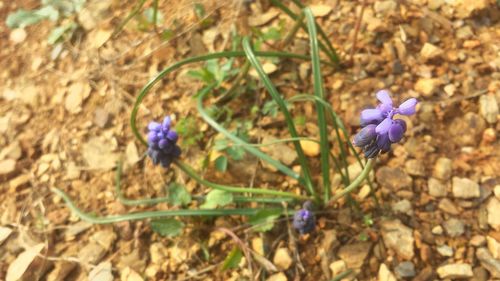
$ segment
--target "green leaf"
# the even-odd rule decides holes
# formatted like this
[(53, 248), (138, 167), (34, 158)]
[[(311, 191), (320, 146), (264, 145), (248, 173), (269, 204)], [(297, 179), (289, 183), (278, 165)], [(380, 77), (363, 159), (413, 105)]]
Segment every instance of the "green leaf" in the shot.
[(10, 28), (21, 28), (37, 23), (42, 20), (44, 19), (44, 17), (33, 12), (34, 11), (29, 11), (21, 9), (20, 9), (15, 12), (9, 14), (6, 20), (6, 25)]
[(208, 193), (206, 198), (206, 202), (200, 206), (200, 208), (205, 209), (212, 209), (218, 207), (216, 206), (221, 206), (221, 207), (229, 204), (234, 201), (233, 200), (233, 195), (232, 193), (220, 190), (213, 190)]
[(73, 22), (70, 23), (62, 26), (59, 26), (53, 29), (49, 35), (47, 39), (47, 42), (52, 45), (53, 44), (57, 42), (66, 32), (71, 30), (72, 31), (76, 28), (76, 24)]
[(59, 18), (59, 11), (51, 5), (49, 5), (43, 7), (38, 10), (36, 10), (33, 12), (44, 19), (49, 19), (52, 21), (57, 21)]
[(229, 254), (225, 259), (222, 265), (222, 270), (232, 269), (237, 267), (239, 264), (243, 255), (241, 250), (237, 247), (233, 247), (232, 251)]
[(271, 230), (273, 228), (275, 220), (282, 214), (279, 210), (261, 210), (255, 215), (250, 217), (249, 219), (249, 223), (254, 226), (253, 228), (255, 231), (264, 232)]
[(191, 201), (191, 196), (184, 186), (177, 183), (171, 183), (168, 187), (168, 203), (174, 206), (178, 206), (180, 205), (184, 206), (190, 203)]
[(173, 237), (178, 235), (181, 234), (184, 226), (184, 225), (185, 224), (180, 221), (173, 219), (160, 219), (156, 220), (152, 220), (151, 222), (151, 226), (152, 230), (162, 236), (169, 237)]
[(215, 140), (213, 149), (217, 151), (221, 151), (229, 147), (229, 141), (227, 139), (223, 138), (224, 139), (217, 139)]
[(245, 150), (241, 147), (232, 146), (227, 148), (226, 151), (230, 157), (234, 160), (241, 160), (244, 158), (245, 154)]
[(227, 169), (228, 164), (228, 160), (226, 156), (222, 155), (220, 155), (215, 161), (215, 166), (217, 170), (221, 172), (225, 172)]
[[(155, 11), (153, 7), (148, 7), (143, 13), (144, 16), (146, 20), (149, 24), (153, 25), (155, 24), (154, 19), (154, 15)], [(156, 21), (156, 25), (162, 24), (163, 22), (163, 16), (162, 14), (158, 12), (157, 15)]]

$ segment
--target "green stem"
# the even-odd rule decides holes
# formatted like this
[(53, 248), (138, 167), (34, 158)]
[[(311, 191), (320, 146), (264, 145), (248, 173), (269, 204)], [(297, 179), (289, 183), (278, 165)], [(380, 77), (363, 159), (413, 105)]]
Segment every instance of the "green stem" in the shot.
[(218, 184), (207, 181), (198, 174), (188, 165), (180, 160), (176, 159), (173, 163), (177, 165), (180, 169), (200, 184), (215, 189), (217, 189), (229, 192), (242, 193), (249, 193), (275, 196), (289, 198), (293, 198), (301, 200), (310, 200), (310, 198), (306, 196), (299, 195), (288, 192), (278, 191), (274, 190), (257, 188), (241, 187), (235, 187), (223, 185)]
[[(289, 133), (294, 138), (299, 137), (292, 117), (283, 98), (279, 93), (270, 79), (263, 69), (252, 48), (248, 37), (244, 37), (242, 42), (243, 48), (248, 59), (257, 72), (265, 87), (273, 99), (278, 105), (285, 118)], [(313, 183), (306, 157), (299, 141), (294, 141), (293, 143), (298, 156), (298, 160), (301, 166), (303, 177), (303, 181), (300, 182), (305, 185), (305, 186), (310, 195), (314, 197), (316, 202), (319, 202), (319, 197), (314, 190)]]
[(355, 190), (368, 176), (373, 167), (375, 160), (375, 158), (373, 158), (368, 160), (364, 168), (360, 174), (356, 179), (352, 181), (350, 185), (345, 188), (340, 192), (334, 195), (329, 202), (328, 206), (329, 205), (333, 204), (335, 201), (349, 194)]
[[(115, 215), (100, 217), (85, 212), (78, 208), (66, 193), (56, 188), (51, 188), (51, 191), (60, 196), (65, 202), (68, 207), (79, 217), (83, 220), (96, 224), (106, 224), (124, 221), (139, 220), (168, 217), (177, 216), (221, 216), (238, 215), (249, 216), (254, 215), (263, 210), (262, 208), (252, 208), (230, 209), (210, 209), (188, 210), (174, 210), (156, 211), (136, 212), (123, 215)], [(276, 211), (282, 210), (282, 208), (270, 209)], [(269, 207), (265, 209), (270, 211)]]
[(302, 26), (303, 26), (304, 13), (301, 13), (297, 19), (294, 25), (290, 31), (284, 39), (281, 45), (279, 46), (282, 47), (288, 45), (293, 39), (300, 28)]
[[(215, 53), (188, 58), (173, 64), (161, 71), (142, 88), (134, 104), (131, 114), (130, 122), (131, 128), (135, 136), (143, 145), (147, 146), (147, 141), (142, 136), (137, 127), (136, 120), (140, 105), (151, 88), (168, 74), (178, 69), (183, 66), (191, 63), (200, 62), (212, 59), (235, 57), (244, 57), (247, 55), (242, 51), (226, 51), (224, 52)], [(281, 52), (255, 52), (255, 56), (270, 57), (279, 57), (283, 58), (307, 60), (308, 56), (289, 53)]]
[(127, 23), (135, 16), (139, 13), (141, 9), (144, 5), (146, 1), (147, 0), (140, 0), (134, 8), (128, 15), (123, 22), (118, 25), (120, 26), (118, 26), (110, 37), (113, 38), (115, 38), (122, 30)]
[(247, 60), (245, 62), (241, 68), (240, 71), (238, 75), (233, 82), (231, 87), (224, 93), (221, 95), (215, 103), (216, 105), (220, 106), (226, 103), (230, 100), (235, 96), (237, 92), (236, 90), (240, 87), (240, 83), (247, 75), (250, 68), (250, 64)]

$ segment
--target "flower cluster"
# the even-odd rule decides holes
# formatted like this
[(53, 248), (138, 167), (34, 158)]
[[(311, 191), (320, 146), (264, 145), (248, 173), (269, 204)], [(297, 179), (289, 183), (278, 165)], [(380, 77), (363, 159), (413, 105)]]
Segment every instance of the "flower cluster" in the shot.
[(155, 165), (159, 164), (166, 169), (172, 162), (175, 158), (179, 157), (181, 152), (179, 147), (176, 144), (178, 137), (177, 133), (171, 129), (171, 118), (167, 116), (161, 124), (157, 122), (150, 122), (148, 126), (148, 145), (149, 145), (147, 153), (152, 160)]
[(294, 214), (293, 223), (293, 227), (301, 234), (305, 234), (310, 232), (314, 230), (315, 226), (315, 219), (314, 215), (312, 211), (312, 202), (310, 201), (306, 201), (303, 205), (303, 209), (301, 209)]
[(381, 90), (376, 94), (380, 104), (375, 109), (366, 109), (361, 112), (361, 130), (354, 138), (354, 145), (362, 148), (367, 158), (373, 158), (381, 152), (388, 152), (392, 144), (400, 141), (406, 131), (406, 124), (404, 120), (400, 119), (394, 119), (395, 114), (406, 115), (411, 115), (415, 113), (417, 101), (414, 97), (405, 101), (398, 107), (393, 107), (393, 103), (388, 90)]

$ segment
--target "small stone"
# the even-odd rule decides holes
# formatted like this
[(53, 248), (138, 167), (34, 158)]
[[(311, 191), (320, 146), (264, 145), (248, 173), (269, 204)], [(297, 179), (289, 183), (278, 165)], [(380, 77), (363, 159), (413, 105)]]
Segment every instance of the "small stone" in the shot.
[(341, 260), (337, 260), (337, 261), (331, 263), (329, 267), (332, 272), (332, 276), (336, 276), (347, 270), (347, 265), (345, 261)]
[(455, 215), (456, 215), (460, 214), (460, 210), (457, 207), (451, 200), (447, 198), (443, 198), (439, 203), (438, 208), (443, 211), (450, 214)]
[(30, 182), (31, 178), (31, 175), (29, 174), (22, 174), (13, 179), (9, 181), (9, 186), (11, 190), (15, 190), (20, 187), (22, 187)]
[(390, 12), (392, 12), (396, 10), (398, 5), (396, 1), (390, 0), (386, 0), (388, 1), (376, 1), (374, 5), (374, 11), (378, 14), (384, 15)]
[(408, 261), (400, 263), (398, 266), (396, 266), (394, 270), (397, 277), (401, 279), (406, 278), (410, 278), (415, 276), (416, 275), (415, 266), (412, 262)]
[(465, 226), (463, 221), (459, 219), (453, 218), (446, 220), (443, 224), (447, 234), (451, 237), (457, 237), (462, 235), (465, 231)]
[(160, 264), (164, 263), (167, 258), (167, 248), (161, 243), (158, 242), (151, 244), (149, 248), (149, 253), (151, 258), (151, 262), (155, 264)]
[(483, 133), (482, 139), (486, 144), (490, 144), (496, 141), (497, 137), (496, 133), (497, 134), (495, 129), (491, 128), (486, 128)]
[(486, 208), (487, 212), (487, 221), (489, 225), (493, 228), (498, 231), (500, 230), (500, 200), (495, 197), (489, 200)]
[(89, 272), (88, 279), (90, 281), (113, 281), (114, 279), (112, 272), (112, 267), (111, 262), (107, 261), (99, 264)]
[(286, 281), (288, 280), (285, 274), (281, 272), (274, 274), (270, 276), (270, 277), (265, 280), (267, 281)]
[(480, 197), (480, 189), (479, 185), (475, 182), (467, 178), (463, 178), (453, 177), (452, 182), (452, 191), (455, 198), (463, 198), (465, 199), (476, 198)]
[(440, 225), (436, 225), (438, 226), (433, 227), (431, 231), (433, 234), (438, 235), (442, 235), (444, 231), (442, 227)]
[(396, 277), (394, 275), (384, 263), (382, 263), (379, 268), (378, 275), (378, 281), (397, 281)]
[(464, 26), (456, 30), (456, 37), (459, 39), (468, 39), (474, 36), (474, 34), (472, 28), (471, 29), (470, 25), (464, 25)]
[(0, 226), (0, 245), (9, 237), (13, 230), (11, 228)]
[(401, 189), (406, 189), (411, 188), (412, 184), (412, 178), (405, 173), (401, 168), (381, 167), (383, 168), (378, 169), (376, 173), (376, 178), (380, 185), (389, 189), (392, 191), (397, 191)]
[(447, 194), (447, 189), (445, 185), (443, 184), (438, 180), (434, 178), (429, 178), (428, 183), (429, 195), (433, 196), (434, 197), (445, 197)]
[(137, 146), (136, 146), (134, 141), (132, 141), (128, 143), (126, 149), (126, 163), (131, 166), (132, 165), (139, 161), (141, 159), (138, 152)]
[(358, 198), (361, 200), (365, 199), (370, 195), (371, 191), (371, 189), (369, 185), (363, 185), (360, 190), (358, 194)]
[(425, 97), (429, 97), (433, 95), (437, 90), (439, 85), (441, 84), (441, 80), (440, 79), (430, 78), (421, 78), (416, 82), (414, 90), (420, 93)]
[(315, 157), (319, 155), (320, 153), (320, 145), (319, 143), (307, 140), (301, 140), (300, 143), (305, 155), (309, 157)]
[(251, 242), (252, 248), (254, 251), (263, 256), (264, 256), (264, 246), (262, 238), (258, 237), (254, 237)]
[[(287, 145), (283, 143), (278, 143), (271, 146), (266, 147), (262, 147), (262, 151), (266, 152), (272, 157), (280, 161), (286, 165), (290, 165), (298, 158), (296, 151)], [(278, 140), (274, 137), (268, 136), (264, 136), (261, 142), (265, 144), (268, 143), (272, 143)], [(270, 166), (269, 169), (273, 169)], [(267, 167), (269, 166), (264, 166)], [(274, 166), (273, 167), (275, 170)]]
[(473, 269), (474, 278), (470, 279), (472, 281), (489, 281), (489, 276), (488, 271), (484, 268), (480, 266), (478, 266), (474, 268)]
[(9, 35), (9, 40), (15, 44), (18, 44), (23, 42), (27, 38), (27, 34), (25, 30), (22, 28), (15, 28), (17, 29), (13, 29)]
[[(278, 68), (275, 64), (271, 63), (264, 63), (262, 66), (263, 69), (266, 74), (271, 74), (275, 72)], [(251, 69), (249, 72), (250, 75), (256, 78), (259, 78), (259, 75), (255, 69)]]
[(129, 267), (127, 267), (122, 270), (121, 271), (120, 276), (120, 280), (123, 281), (144, 281), (140, 274), (139, 274), (135, 271)]
[(326, 16), (331, 13), (332, 9), (332, 7), (328, 5), (320, 4), (316, 5), (311, 5), (310, 8), (312, 12), (312, 14), (316, 17), (322, 17)]
[(96, 232), (90, 237), (90, 241), (93, 241), (100, 245), (107, 251), (109, 251), (113, 245), (114, 241), (116, 240), (117, 236), (115, 232), (111, 230), (104, 230)]
[(463, 1), (454, 1), (458, 5), (455, 5), (456, 12), (455, 15), (459, 18), (463, 19), (468, 18), (472, 16), (477, 12), (478, 12), (489, 7), (489, 1), (487, 0), (483, 0), (465, 1), (461, 0)]
[(67, 278), (66, 278), (76, 266), (76, 263), (67, 261), (60, 261), (56, 262), (53, 270), (49, 273), (47, 277), (47, 281), (54, 281), (67, 280)]
[(345, 263), (349, 265), (350, 268), (354, 268), (356, 269), (361, 268), (372, 247), (372, 243), (368, 242), (361, 242), (359, 243), (351, 244), (343, 246), (340, 248), (337, 254)]
[(404, 214), (409, 215), (411, 216), (413, 213), (412, 206), (410, 201), (406, 199), (404, 199), (392, 205), (392, 208), (395, 213), (400, 213)]
[(414, 159), (410, 159), (412, 160), (408, 160), (405, 164), (405, 170), (409, 175), (416, 176), (424, 176), (426, 175), (425, 170), (425, 168), (422, 161), (420, 160)]
[(277, 249), (273, 259), (273, 263), (281, 270), (286, 270), (292, 265), (293, 261), (287, 248), (280, 248), (278, 249)]
[(429, 9), (434, 10), (436, 10), (440, 8), (445, 2), (445, 0), (429, 0), (427, 4), (429, 8)]
[(12, 159), (6, 159), (0, 161), (0, 176), (10, 174), (15, 171), (16, 167), (16, 160)]
[(440, 278), (445, 279), (452, 279), (469, 278), (473, 277), (473, 274), (471, 265), (467, 264), (460, 264), (456, 263), (454, 264), (450, 264), (438, 267), (437, 272)]
[(453, 249), (447, 245), (437, 246), (437, 251), (441, 256), (445, 257), (449, 257), (453, 256)]
[(499, 109), (497, 101), (494, 95), (482, 95), (479, 99), (479, 111), (480, 113), (486, 121), (487, 122), (491, 124), (495, 124), (497, 121), (497, 117), (499, 114)]
[(500, 185), (496, 185), (494, 188), (494, 194), (497, 199), (500, 199)]
[(429, 43), (425, 43), (420, 52), (420, 56), (421, 56), (424, 62), (441, 57), (443, 54), (444, 53), (442, 49), (434, 45)]
[(78, 253), (78, 258), (80, 262), (87, 264), (96, 264), (101, 261), (101, 260), (104, 256), (106, 254), (106, 250), (101, 246), (95, 242), (91, 242), (82, 248)]
[(444, 181), (448, 180), (451, 177), (452, 173), (452, 160), (448, 158), (444, 157), (439, 157), (434, 166), (433, 172), (433, 176)]
[(91, 169), (102, 169), (106, 170), (115, 167), (117, 160), (118, 162), (119, 155), (112, 152), (112, 144), (107, 140), (97, 137), (95, 137), (90, 139), (87, 143), (83, 144), (82, 151), (83, 157), (87, 162)]
[(106, 110), (100, 107), (99, 107), (95, 109), (94, 114), (93, 123), (99, 127), (102, 128), (104, 128), (110, 125), (111, 117), (110, 113)]
[(408, 260), (412, 259), (414, 255), (414, 243), (413, 230), (403, 224), (398, 220), (388, 220), (381, 223), (381, 230), (383, 239), (386, 246), (387, 247), (393, 250), (402, 258)]
[(22, 150), (19, 144), (19, 141), (16, 140), (11, 143), (0, 151), (0, 160), (2, 160), (6, 158), (10, 158), (15, 160), (19, 160), (21, 158), (22, 154)]
[(454, 119), (453, 120), (448, 129), (450, 136), (450, 140), (460, 146), (476, 146), (480, 140), (483, 132), (486, 128), (486, 121), (479, 115), (473, 112), (468, 112), (463, 116), (459, 116)]
[(74, 239), (74, 237), (90, 228), (92, 225), (92, 224), (86, 221), (80, 221), (76, 223), (69, 225), (64, 233), (65, 235), (66, 240)]
[(496, 259), (500, 259), (500, 242), (499, 242), (494, 238), (490, 236), (487, 236), (486, 238), (487, 242), (487, 246), (492, 256)]
[(482, 235), (475, 235), (470, 239), (469, 244), (475, 247), (481, 247), (485, 245), (486, 243), (486, 238)]
[(430, 266), (428, 266), (419, 272), (419, 274), (412, 280), (415, 281), (427, 281), (434, 280), (435, 278), (434, 276), (435, 274), (432, 267)]
[(449, 97), (453, 96), (456, 90), (456, 86), (453, 84), (449, 84), (444, 87), (445, 94), (446, 93)]
[(478, 248), (476, 252), (476, 256), (480, 262), (482, 266), (483, 267), (488, 270), (492, 278), (500, 278), (500, 260), (494, 258), (486, 248)]

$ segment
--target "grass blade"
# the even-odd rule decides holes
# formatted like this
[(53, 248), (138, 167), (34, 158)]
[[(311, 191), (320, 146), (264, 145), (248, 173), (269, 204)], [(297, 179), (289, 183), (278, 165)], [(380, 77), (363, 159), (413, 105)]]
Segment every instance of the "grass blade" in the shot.
[[(330, 148), (328, 138), (328, 133), (324, 107), (320, 102), (316, 102), (318, 123), (320, 138), (320, 144), (321, 152), (320, 156), (322, 177), (323, 178), (324, 202), (328, 202), (331, 194), (330, 183), (330, 167), (329, 158)], [(306, 21), (309, 34), (312, 66), (313, 75), (314, 95), (320, 99), (324, 100), (324, 89), (321, 73), (316, 26), (312, 12), (309, 7), (304, 10)]]
[[(271, 81), (267, 75), (264, 71), (261, 64), (257, 59), (253, 51), (248, 37), (243, 38), (243, 48), (246, 54), (248, 59), (252, 65), (256, 70), (264, 85), (274, 100), (278, 105), (283, 114), (284, 114), (288, 129), (292, 138), (296, 138), (299, 137), (294, 124), (293, 119), (283, 99), (276, 89)], [(303, 183), (310, 195), (312, 195), (317, 201), (318, 198), (313, 186), (313, 184), (309, 169), (308, 163), (299, 141), (293, 141), (295, 148), (298, 155), (299, 162), (301, 166), (304, 179)]]

